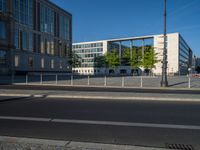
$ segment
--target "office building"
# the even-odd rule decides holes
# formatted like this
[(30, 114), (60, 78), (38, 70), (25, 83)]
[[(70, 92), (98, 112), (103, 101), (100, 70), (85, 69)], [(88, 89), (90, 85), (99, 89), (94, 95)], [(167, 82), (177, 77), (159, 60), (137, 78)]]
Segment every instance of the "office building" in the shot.
[(47, 0), (0, 0), (0, 74), (9, 74), (13, 73), (20, 74), (40, 72), (71, 72), (71, 67), (68, 62), (71, 54), (72, 42), (72, 15), (66, 11), (60, 8), (51, 2)]
[[(155, 66), (152, 71), (154, 75), (162, 75), (162, 61), (163, 56), (164, 40), (163, 35), (151, 35), (149, 36), (133, 37), (125, 38), (113, 39), (98, 41), (89, 42), (73, 43), (73, 52), (78, 56), (80, 60), (80, 64), (74, 67), (73, 70), (74, 73), (87, 75), (88, 74), (92, 75), (97, 74), (125, 74), (129, 75), (133, 74), (134, 70), (129, 66), (123, 63), (122, 59), (122, 54), (125, 49), (128, 48), (131, 50), (134, 48), (141, 48), (143, 53), (147, 47), (153, 47), (157, 56), (157, 60), (160, 60)], [(169, 75), (186, 75), (188, 72), (188, 68), (190, 68), (192, 63), (192, 51), (181, 35), (178, 33), (167, 34), (167, 46), (168, 54), (167, 52), (168, 58), (167, 56), (168, 66), (167, 71)], [(114, 70), (110, 68), (100, 68), (95, 65), (95, 60), (98, 56), (102, 56), (112, 49), (116, 49), (119, 55), (120, 61), (120, 65)], [(140, 67), (139, 75), (145, 72), (144, 68)]]

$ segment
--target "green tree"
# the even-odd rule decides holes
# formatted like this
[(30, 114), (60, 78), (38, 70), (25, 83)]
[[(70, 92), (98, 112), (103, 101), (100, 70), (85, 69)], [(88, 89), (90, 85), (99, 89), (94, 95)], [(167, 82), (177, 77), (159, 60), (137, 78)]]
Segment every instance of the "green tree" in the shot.
[(142, 63), (142, 67), (144, 67), (144, 69), (149, 71), (152, 72), (152, 69), (155, 68), (155, 64), (160, 61), (157, 59), (157, 57), (158, 53), (155, 53), (155, 51), (153, 47), (151, 46), (147, 46), (145, 49)]
[(69, 60), (69, 64), (73, 66), (71, 67), (80, 67), (81, 66), (81, 62), (82, 60), (80, 56), (74, 52), (72, 52), (70, 58), (72, 59)]
[(113, 49), (113, 50), (107, 52), (105, 55), (106, 69), (107, 67), (110, 68), (115, 69), (118, 65), (119, 67), (120, 62), (119, 61), (119, 56), (116, 50), (117, 49)]
[(106, 67), (106, 60), (105, 56), (98, 56), (100, 57), (95, 57), (94, 60), (95, 65), (94, 66), (99, 68)]
[(127, 65), (131, 66), (131, 68), (135, 70), (135, 71), (141, 67), (142, 65), (142, 49), (139, 47), (132, 47), (132, 50), (129, 49), (131, 48), (126, 48), (123, 53), (123, 63)]

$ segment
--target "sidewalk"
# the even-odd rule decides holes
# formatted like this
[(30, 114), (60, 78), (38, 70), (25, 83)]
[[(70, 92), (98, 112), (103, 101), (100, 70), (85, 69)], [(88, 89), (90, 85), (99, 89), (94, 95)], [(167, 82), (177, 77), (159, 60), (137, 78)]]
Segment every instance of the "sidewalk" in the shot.
[(115, 100), (140, 100), (159, 101), (187, 101), (191, 102), (192, 101), (196, 102), (200, 102), (200, 95), (198, 94), (171, 94), (151, 93), (140, 93), (134, 92), (136, 93), (128, 92), (95, 92), (75, 91), (66, 91), (58, 90), (54, 91), (50, 90), (25, 90), (9, 89), (11, 90), (5, 89), (1, 89), (0, 92), (0, 96), (22, 97), (36, 97), (57, 98), (61, 98), (80, 99), (90, 99)]
[(0, 149), (3, 150), (8, 150), (12, 149), (21, 150), (29, 149), (46, 150), (168, 150), (163, 148), (143, 147), (126, 145), (117, 145), (109, 144), (93, 143), (85, 142), (65, 141), (51, 140), (43, 139), (23, 138), (14, 137), (0, 136)]

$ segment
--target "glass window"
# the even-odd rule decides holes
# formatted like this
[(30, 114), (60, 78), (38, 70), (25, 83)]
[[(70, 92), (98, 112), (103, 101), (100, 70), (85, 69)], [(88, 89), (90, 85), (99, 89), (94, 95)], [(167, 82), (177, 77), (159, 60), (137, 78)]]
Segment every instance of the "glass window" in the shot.
[(55, 68), (54, 67), (54, 61), (55, 60), (51, 59), (51, 69)]
[(5, 12), (6, 10), (6, 0), (0, 0), (0, 11)]
[(41, 32), (45, 32), (49, 33), (54, 34), (54, 11), (48, 7), (42, 4), (41, 3), (40, 10), (40, 30)]
[(23, 31), (22, 34), (22, 48), (23, 50), (27, 50), (28, 48), (28, 36), (27, 32)]
[(28, 57), (28, 63), (29, 67), (33, 67), (33, 57)]
[(13, 0), (14, 7), (13, 8), (14, 16), (15, 18), (19, 23), (31, 26), (33, 26), (33, 0)]
[(44, 68), (44, 58), (41, 58), (41, 68)]
[(60, 64), (59, 65), (61, 70), (63, 68), (62, 63), (62, 61), (60, 61)]
[(19, 67), (19, 56), (17, 55), (15, 55), (14, 59), (15, 67)]
[(16, 49), (20, 48), (19, 47), (19, 29), (15, 29), (15, 41), (14, 41)]
[(29, 51), (31, 51), (32, 53), (33, 49), (33, 34), (31, 33), (29, 33)]
[(6, 64), (6, 51), (0, 50), (0, 64)]
[(45, 41), (43, 36), (41, 36), (41, 40), (40, 44), (41, 54), (44, 54), (45, 52)]
[[(60, 37), (66, 40), (69, 40), (70, 38), (70, 22), (69, 18), (65, 17), (67, 16), (60, 15), (60, 29), (59, 33)], [(80, 44), (78, 48), (81, 48), (81, 46)]]
[(5, 22), (0, 21), (0, 39), (6, 39), (6, 27)]

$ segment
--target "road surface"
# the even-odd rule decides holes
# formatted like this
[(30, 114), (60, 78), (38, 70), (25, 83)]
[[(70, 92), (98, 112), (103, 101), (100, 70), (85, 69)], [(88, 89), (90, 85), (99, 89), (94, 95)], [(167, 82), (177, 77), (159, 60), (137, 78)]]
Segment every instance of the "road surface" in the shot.
[[(196, 149), (200, 149), (200, 145), (199, 141), (200, 137), (200, 103), (194, 102), (157, 102), (141, 101), (105, 100), (94, 99), (92, 100), (83, 99), (39, 98), (14, 98), (14, 100), (4, 101), (0, 101), (0, 136), (8, 136), (27, 137), (78, 141), (107, 143), (118, 144), (124, 144), (144, 146), (164, 147), (168, 144), (182, 144), (191, 145)], [(0, 100), (4, 99), (6, 97), (1, 97)]]

